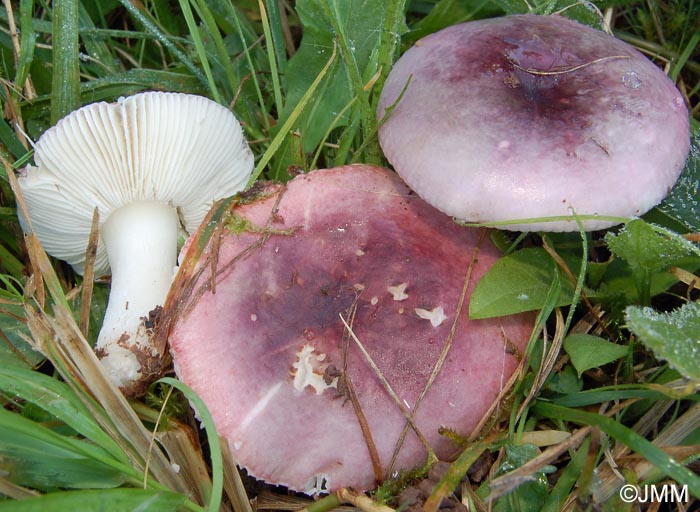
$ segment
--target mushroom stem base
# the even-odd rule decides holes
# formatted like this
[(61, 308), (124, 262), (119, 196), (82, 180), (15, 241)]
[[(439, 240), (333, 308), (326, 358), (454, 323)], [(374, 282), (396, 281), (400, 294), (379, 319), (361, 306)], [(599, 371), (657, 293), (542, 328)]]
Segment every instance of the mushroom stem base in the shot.
[(130, 204), (114, 212), (102, 226), (101, 235), (106, 247), (112, 273), (112, 282), (108, 305), (96, 346), (96, 352), (113, 380), (124, 391), (133, 394), (133, 390), (142, 387), (144, 379), (157, 372), (160, 365), (160, 350), (151, 343), (150, 337), (157, 322), (161, 307), (168, 293), (176, 263), (178, 227), (179, 223), (176, 209), (164, 202), (148, 201), (138, 201)]

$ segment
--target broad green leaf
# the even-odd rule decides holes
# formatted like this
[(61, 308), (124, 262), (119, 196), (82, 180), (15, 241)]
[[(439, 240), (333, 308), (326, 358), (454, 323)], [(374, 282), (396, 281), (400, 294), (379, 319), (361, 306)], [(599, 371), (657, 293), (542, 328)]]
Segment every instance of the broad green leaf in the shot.
[(122, 484), (127, 476), (114, 466), (122, 465), (113, 459), (102, 449), (85, 441), (81, 441), (58, 434), (44, 426), (4, 409), (0, 409), (0, 471), (10, 480), (19, 485), (47, 491), (58, 488), (113, 488)]
[(574, 367), (580, 376), (587, 370), (592, 368), (596, 368), (617, 360), (625, 356), (629, 350), (627, 347), (610, 342), (599, 337), (586, 334), (571, 334), (564, 339), (563, 345), (565, 350), (569, 356)]
[(640, 219), (635, 219), (626, 224), (618, 233), (609, 232), (605, 235), (605, 240), (611, 252), (626, 261), (630, 267), (634, 276), (641, 304), (649, 304), (651, 296), (651, 283), (654, 276), (672, 266), (677, 265), (693, 252), (693, 248), (690, 243), (677, 236), (662, 233), (651, 225)]
[[(365, 84), (352, 84), (348, 77), (349, 69), (351, 74), (357, 73), (362, 81), (367, 81), (377, 72), (376, 57), (383, 33), (382, 29), (389, 2), (379, 2), (372, 0), (361, 0), (350, 2), (342, 2), (338, 0), (299, 0), (296, 5), (296, 10), (304, 28), (304, 34), (298, 50), (288, 63), (286, 71), (287, 95), (284, 108), (279, 120), (282, 124), (292, 113), (294, 108), (327, 63), (336, 45), (342, 59), (336, 59), (337, 63), (330, 69), (313, 102), (294, 128), (300, 131), (303, 152), (314, 151), (334, 122), (338, 128), (347, 125), (353, 115), (349, 112), (336, 121), (337, 115), (349, 104), (355, 94), (356, 87)], [(343, 42), (347, 42), (348, 54), (343, 53), (338, 34), (334, 33), (334, 25), (342, 30)], [(286, 170), (286, 164), (278, 161), (276, 168)], [(358, 107), (366, 102), (366, 98), (358, 98)], [(284, 160), (291, 160), (293, 155), (289, 154)]]
[(660, 313), (648, 307), (629, 306), (626, 310), (626, 321), (629, 329), (660, 358), (665, 360), (687, 378), (694, 379), (700, 379), (700, 302), (691, 302), (669, 313)]
[(54, 492), (42, 496), (13, 501), (0, 501), (0, 512), (36, 512), (59, 511), (100, 512), (106, 511), (113, 512), (165, 512), (181, 510), (186, 501), (186, 496), (169, 491), (144, 489), (126, 489), (121, 489)]
[[(622, 259), (616, 258), (609, 262), (606, 262), (602, 281), (599, 282), (596, 291), (597, 297), (612, 299), (619, 297), (623, 299), (625, 304), (641, 302), (637, 285), (637, 280), (629, 265)], [(652, 274), (649, 293), (651, 297), (662, 293), (678, 282), (678, 278), (668, 271)], [(694, 256), (689, 256), (676, 262), (676, 265), (690, 272), (695, 272), (700, 266), (700, 260)]]
[(657, 208), (659, 210), (692, 231), (700, 231), (700, 217), (698, 213), (700, 209), (700, 123), (692, 122), (692, 128), (691, 147), (690, 154), (682, 174), (669, 195)]
[(627, 261), (634, 271), (652, 274), (666, 269), (676, 264), (691, 252), (687, 242), (683, 242), (678, 238), (666, 236), (656, 230), (649, 224), (639, 219), (635, 219), (626, 224), (624, 228), (618, 233), (609, 232), (605, 237), (609, 249), (616, 255)]
[[(559, 271), (556, 264), (544, 249), (537, 248), (527, 248), (513, 253), (498, 260), (481, 279), (476, 286), (471, 298), (469, 308), (470, 318), (476, 319), (500, 316), (541, 309), (544, 304), (555, 276)], [(555, 306), (563, 306), (571, 303), (574, 288), (567, 279), (561, 278), (561, 289)]]

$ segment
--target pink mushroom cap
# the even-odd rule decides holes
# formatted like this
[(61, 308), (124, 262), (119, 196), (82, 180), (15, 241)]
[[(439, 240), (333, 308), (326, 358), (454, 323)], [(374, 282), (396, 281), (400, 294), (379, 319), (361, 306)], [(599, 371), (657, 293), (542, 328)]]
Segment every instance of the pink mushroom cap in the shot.
[[(378, 116), (389, 114), (378, 135), (385, 155), (405, 181), (424, 199), (449, 215), (468, 222), (499, 223), (499, 227), (521, 230), (568, 231), (579, 229), (571, 214), (624, 217), (641, 215), (665, 198), (681, 172), (689, 151), (689, 116), (683, 98), (670, 79), (654, 64), (629, 45), (608, 34), (560, 16), (521, 15), (461, 23), (421, 39), (398, 60), (386, 82), (380, 98)], [(600, 218), (584, 221), (585, 230), (601, 229), (617, 224), (617, 220)], [(514, 220), (566, 216), (554, 222), (508, 222)]]
[[(286, 185), (268, 184), (255, 195), (216, 208), (190, 243), (164, 314), (174, 319), (169, 339), (176, 372), (205, 402), (221, 435), (226, 438), (238, 463), (259, 479), (311, 494), (349, 486), (366, 490), (376, 485), (370, 451), (343, 376), (348, 376), (376, 447), (382, 472), (386, 472), (407, 421), (341, 320), (341, 314), (406, 409), (413, 411), (455, 324), (457, 328), (442, 368), (415, 413), (415, 424), (438, 456), (447, 457), (456, 447), (437, 431), (443, 425), (467, 436), (487, 413), (520, 360), (532, 328), (534, 316), (527, 314), (488, 320), (468, 320), (467, 303), (459, 310), (460, 297), (470, 267), (469, 290), (500, 255), (482, 229), (460, 227), (412, 193), (396, 174), (382, 168), (358, 165), (312, 172), (295, 178)], [(408, 469), (426, 462), (427, 451), (414, 432), (409, 429), (393, 469)]]

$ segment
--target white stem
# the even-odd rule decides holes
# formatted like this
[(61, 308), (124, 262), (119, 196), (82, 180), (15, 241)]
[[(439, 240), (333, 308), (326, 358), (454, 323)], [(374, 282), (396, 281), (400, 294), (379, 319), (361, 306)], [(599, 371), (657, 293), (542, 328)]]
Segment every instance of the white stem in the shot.
[(121, 208), (110, 215), (101, 228), (101, 236), (105, 244), (111, 269), (112, 277), (109, 301), (95, 349), (115, 383), (125, 390), (130, 389), (134, 383), (139, 381), (142, 368), (152, 358), (156, 358), (160, 355), (150, 346), (147, 321), (151, 310), (164, 303), (171, 284), (177, 255), (178, 219), (176, 209), (164, 202), (138, 201)]

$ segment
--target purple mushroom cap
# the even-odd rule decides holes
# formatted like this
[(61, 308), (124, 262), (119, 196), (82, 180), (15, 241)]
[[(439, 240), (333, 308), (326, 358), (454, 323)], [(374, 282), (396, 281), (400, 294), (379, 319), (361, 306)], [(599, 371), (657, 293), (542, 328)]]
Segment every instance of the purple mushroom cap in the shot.
[[(388, 78), (380, 97), (378, 117), (388, 116), (379, 133), (385, 155), (405, 181), (426, 201), (449, 215), (468, 222), (503, 223), (502, 227), (519, 230), (571, 231), (579, 229), (571, 214), (625, 217), (641, 215), (666, 197), (681, 172), (689, 151), (689, 116), (683, 98), (670, 79), (654, 64), (630, 46), (608, 34), (559, 16), (520, 15), (469, 22), (448, 28), (421, 39), (399, 59)], [(601, 218), (584, 221), (585, 230), (607, 228), (619, 222)], [(554, 222), (507, 223), (514, 220), (567, 216)]]
[[(399, 441), (407, 422), (400, 408), (415, 412), (414, 422), (439, 457), (448, 457), (457, 447), (438, 431), (442, 425), (467, 436), (488, 412), (519, 362), (534, 323), (534, 315), (526, 314), (489, 320), (468, 320), (468, 298), (478, 280), (500, 255), (482, 229), (460, 227), (412, 193), (396, 174), (385, 169), (362, 165), (317, 171), (296, 177), (286, 185), (267, 185), (254, 197), (246, 197), (214, 210), (195, 237), (191, 239), (163, 315), (173, 320), (169, 338), (177, 375), (206, 402), (220, 435), (226, 438), (237, 462), (258, 478), (311, 494), (351, 486), (361, 490), (375, 487), (377, 474), (355, 404), (361, 409), (373, 440), (382, 474), (388, 471), (395, 448), (400, 444), (394, 471), (426, 463), (427, 450), (414, 431), (409, 429), (403, 444)], [(344, 325), (341, 314), (399, 399), (398, 406)], [(417, 409), (416, 404), (450, 337), (451, 344), (437, 377)], [(460, 310), (460, 298), (469, 273), (467, 300)]]

